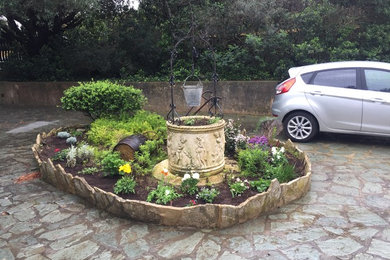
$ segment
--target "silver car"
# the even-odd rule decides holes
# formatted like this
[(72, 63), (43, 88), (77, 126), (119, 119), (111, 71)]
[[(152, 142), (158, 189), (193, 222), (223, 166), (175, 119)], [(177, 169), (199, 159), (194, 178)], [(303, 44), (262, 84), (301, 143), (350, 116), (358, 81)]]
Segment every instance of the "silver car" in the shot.
[(276, 88), (275, 98), (272, 105), (272, 113), (282, 121), (285, 134), (293, 141), (302, 142), (307, 142), (314, 138), (319, 132), (329, 132), (390, 136), (390, 63), (362, 61), (346, 61), (311, 65), (291, 68), (289, 72), (290, 78), (280, 84)]

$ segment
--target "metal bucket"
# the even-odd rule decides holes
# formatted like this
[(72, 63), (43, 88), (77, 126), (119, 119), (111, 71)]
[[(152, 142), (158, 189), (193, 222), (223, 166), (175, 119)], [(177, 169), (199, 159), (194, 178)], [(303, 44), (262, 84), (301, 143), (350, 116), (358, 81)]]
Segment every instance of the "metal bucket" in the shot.
[(134, 155), (137, 150), (138, 152), (139, 146), (140, 146), (145, 143), (147, 139), (144, 135), (138, 134), (136, 135), (132, 135), (125, 138), (118, 142), (118, 144), (114, 147), (114, 151), (119, 151), (122, 159), (126, 161), (129, 161), (134, 160)]
[(185, 99), (188, 106), (193, 107), (200, 106), (203, 90), (203, 85), (201, 81), (197, 78), (198, 79), (198, 83), (195, 85), (186, 85), (186, 81), (192, 76), (190, 76), (185, 79), (182, 87), (184, 92)]

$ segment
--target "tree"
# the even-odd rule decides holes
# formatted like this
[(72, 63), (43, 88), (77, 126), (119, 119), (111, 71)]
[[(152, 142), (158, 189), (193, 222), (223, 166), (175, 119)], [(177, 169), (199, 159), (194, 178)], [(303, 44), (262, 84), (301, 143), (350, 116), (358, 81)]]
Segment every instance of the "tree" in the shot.
[(96, 8), (96, 0), (85, 0), (81, 1), (71, 0), (19, 0), (7, 1), (3, 0), (0, 4), (0, 16), (3, 16), (6, 20), (0, 24), (0, 36), (3, 41), (10, 42), (17, 42), (29, 56), (33, 56), (38, 55), (42, 47), (48, 43), (51, 37), (61, 35), (65, 31), (74, 28), (80, 24), (83, 18), (85, 13), (89, 10)]

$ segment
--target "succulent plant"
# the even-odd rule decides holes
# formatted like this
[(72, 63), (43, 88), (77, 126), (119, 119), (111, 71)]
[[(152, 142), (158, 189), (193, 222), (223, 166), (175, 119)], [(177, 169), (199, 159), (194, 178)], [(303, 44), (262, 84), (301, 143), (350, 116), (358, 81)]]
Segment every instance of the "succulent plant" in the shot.
[(63, 132), (58, 132), (57, 135), (57, 137), (64, 139), (71, 137), (71, 134), (65, 131), (61, 131)]
[(76, 165), (77, 148), (72, 145), (71, 144), (71, 148), (69, 148), (69, 150), (66, 156), (67, 161), (66, 164), (67, 167), (75, 167)]
[(66, 143), (69, 144), (73, 145), (77, 143), (77, 138), (75, 137), (70, 137), (66, 139)]

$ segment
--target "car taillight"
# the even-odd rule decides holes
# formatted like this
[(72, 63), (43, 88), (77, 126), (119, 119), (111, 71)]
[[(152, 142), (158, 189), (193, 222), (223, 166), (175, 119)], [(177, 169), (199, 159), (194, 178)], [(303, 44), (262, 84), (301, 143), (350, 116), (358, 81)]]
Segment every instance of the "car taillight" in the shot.
[(295, 84), (296, 80), (295, 78), (291, 78), (283, 82), (276, 87), (276, 95), (288, 92), (294, 84)]

